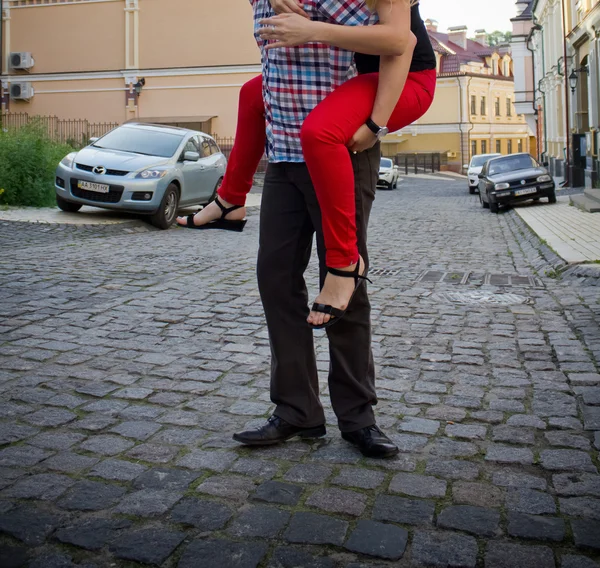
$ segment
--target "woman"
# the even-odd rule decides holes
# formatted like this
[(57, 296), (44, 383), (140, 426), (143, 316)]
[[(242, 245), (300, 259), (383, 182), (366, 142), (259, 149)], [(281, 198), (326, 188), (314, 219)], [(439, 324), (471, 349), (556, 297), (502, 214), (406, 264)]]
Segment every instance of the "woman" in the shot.
[[(377, 14), (378, 24), (362, 27), (341, 26), (307, 20), (296, 0), (271, 0), (272, 6), (283, 14), (262, 21), (261, 38), (272, 41), (267, 48), (275, 49), (313, 42), (326, 43), (357, 52), (356, 61), (360, 75), (344, 83), (316, 107), (305, 121), (301, 135), (303, 151), (321, 208), (328, 272), (323, 288), (307, 320), (314, 327), (327, 327), (342, 318), (357, 287), (366, 277), (366, 268), (357, 248), (354, 194), (354, 177), (348, 149), (355, 152), (370, 148), (389, 131), (398, 130), (412, 123), (425, 113), (432, 101), (435, 87), (435, 56), (416, 3), (406, 0), (366, 0), (366, 4)], [(265, 131), (261, 76), (245, 84), (241, 92), (236, 141), (218, 199), (196, 215), (178, 219), (179, 224), (193, 228), (224, 228), (241, 230), (245, 221), (243, 205), (264, 147)], [(336, 176), (330, 176), (330, 164), (336, 164)]]

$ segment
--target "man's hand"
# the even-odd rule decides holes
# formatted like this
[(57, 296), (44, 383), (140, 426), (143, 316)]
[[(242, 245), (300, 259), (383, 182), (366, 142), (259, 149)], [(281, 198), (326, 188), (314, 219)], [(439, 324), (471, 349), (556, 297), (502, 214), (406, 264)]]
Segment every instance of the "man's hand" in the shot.
[(348, 145), (349, 150), (355, 153), (367, 150), (374, 146), (378, 139), (366, 124), (361, 126), (351, 139)]
[(315, 33), (319, 23), (298, 15), (287, 13), (258, 21), (264, 27), (259, 30), (259, 34), (262, 39), (274, 42), (266, 45), (266, 49), (272, 49), (282, 47), (290, 47), (297, 46), (316, 41)]
[(295, 13), (301, 16), (308, 18), (308, 14), (303, 10), (301, 0), (270, 0), (271, 5), (274, 11), (278, 14), (291, 13)]

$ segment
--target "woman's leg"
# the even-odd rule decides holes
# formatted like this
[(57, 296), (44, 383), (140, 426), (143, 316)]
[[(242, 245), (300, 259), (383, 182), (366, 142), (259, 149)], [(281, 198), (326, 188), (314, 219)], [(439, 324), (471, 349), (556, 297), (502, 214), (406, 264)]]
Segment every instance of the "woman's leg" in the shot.
[[(218, 196), (225, 207), (230, 207), (235, 205), (243, 207), (227, 215), (227, 219), (232, 220), (244, 219), (245, 215), (245, 206), (246, 197), (252, 187), (253, 177), (264, 152), (265, 142), (265, 127), (264, 108), (262, 92), (262, 76), (258, 76), (243, 85), (240, 91), (238, 113), (238, 120), (234, 145), (228, 161), (226, 172), (221, 186), (218, 191)], [(220, 209), (215, 203), (211, 203), (194, 216), (194, 224), (199, 226), (220, 218), (222, 213)], [(186, 224), (186, 217), (181, 217), (177, 220), (182, 225)]]
[[(353, 135), (370, 117), (377, 92), (379, 77), (377, 72), (356, 77), (339, 87), (315, 108), (305, 121), (301, 135), (304, 155), (322, 211), (327, 267), (344, 268), (354, 266), (359, 258), (357, 246), (355, 212), (354, 177), (347, 145)], [(397, 130), (410, 124), (422, 116), (430, 106), (435, 89), (435, 70), (409, 74), (403, 93), (388, 123), (391, 131)], [(354, 280), (329, 275), (321, 293), (317, 298), (317, 303), (328, 304), (344, 309), (354, 288)], [(312, 312), (309, 321), (316, 325), (326, 322), (329, 318)]]

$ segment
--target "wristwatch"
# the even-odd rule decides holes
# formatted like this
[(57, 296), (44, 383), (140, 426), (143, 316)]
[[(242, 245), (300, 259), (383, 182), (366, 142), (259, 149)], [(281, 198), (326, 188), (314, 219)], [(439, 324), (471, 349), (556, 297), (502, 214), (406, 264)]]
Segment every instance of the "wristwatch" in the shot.
[(380, 140), (388, 134), (389, 134), (389, 128), (386, 126), (381, 127), (374, 122), (370, 117), (366, 122), (367, 127), (373, 132), (378, 140)]

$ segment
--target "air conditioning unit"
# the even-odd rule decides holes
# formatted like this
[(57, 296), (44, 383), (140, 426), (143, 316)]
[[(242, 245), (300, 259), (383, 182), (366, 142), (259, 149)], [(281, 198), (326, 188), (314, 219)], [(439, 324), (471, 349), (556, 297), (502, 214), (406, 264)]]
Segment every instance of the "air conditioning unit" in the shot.
[(31, 99), (34, 95), (34, 90), (30, 82), (16, 82), (10, 84), (10, 96), (11, 100), (23, 100), (27, 101)]
[(450, 152), (452, 151), (448, 152), (447, 153), (447, 157), (451, 159), (453, 159), (457, 157), (457, 153), (455, 152)]
[(34, 65), (34, 60), (30, 52), (12, 52), (9, 56), (9, 64), (11, 69), (18, 70), (27, 70), (31, 69)]

